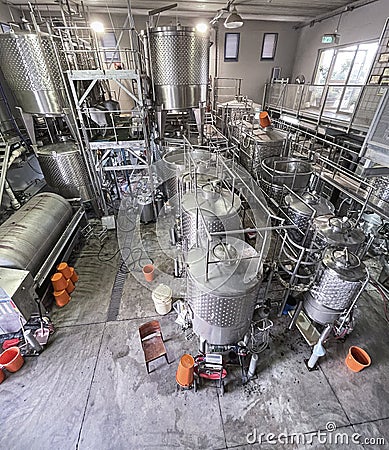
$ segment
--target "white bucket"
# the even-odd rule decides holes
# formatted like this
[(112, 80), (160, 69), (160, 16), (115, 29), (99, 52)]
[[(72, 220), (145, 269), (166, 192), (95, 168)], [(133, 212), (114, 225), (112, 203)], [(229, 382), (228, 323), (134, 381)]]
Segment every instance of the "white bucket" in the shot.
[(163, 284), (159, 284), (152, 292), (152, 298), (154, 302), (156, 312), (161, 315), (164, 315), (170, 312), (172, 304), (172, 291), (170, 287)]

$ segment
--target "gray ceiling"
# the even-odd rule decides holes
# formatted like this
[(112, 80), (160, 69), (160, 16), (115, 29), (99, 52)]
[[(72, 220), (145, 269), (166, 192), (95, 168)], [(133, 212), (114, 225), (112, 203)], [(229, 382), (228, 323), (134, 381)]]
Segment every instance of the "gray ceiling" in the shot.
[[(243, 19), (262, 20), (270, 20), (300, 22), (308, 21), (317, 17), (331, 12), (339, 8), (352, 7), (357, 6), (362, 3), (368, 3), (376, 0), (360, 0), (356, 1), (344, 0), (235, 0), (229, 3), (234, 3)], [(108, 7), (111, 13), (124, 12), (130, 3), (133, 15), (146, 15), (148, 11), (168, 5), (175, 2), (167, 0), (83, 0), (84, 5), (92, 12), (105, 12)], [(177, 1), (178, 7), (161, 14), (183, 17), (206, 17), (210, 19), (216, 15), (217, 11), (227, 6), (229, 0), (183, 0)], [(43, 9), (57, 9), (59, 1), (65, 2), (65, 0), (35, 0), (33, 4), (44, 4)], [(28, 0), (9, 0), (13, 5), (24, 7), (28, 6)], [(70, 3), (77, 4), (81, 0), (70, 0)]]

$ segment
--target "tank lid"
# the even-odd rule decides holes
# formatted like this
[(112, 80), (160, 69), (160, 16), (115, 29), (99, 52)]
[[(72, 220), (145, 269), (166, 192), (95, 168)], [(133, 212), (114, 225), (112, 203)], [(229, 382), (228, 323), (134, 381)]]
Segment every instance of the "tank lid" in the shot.
[(209, 217), (220, 217), (220, 218), (232, 215), (238, 213), (241, 206), (241, 201), (238, 195), (233, 196), (227, 189), (223, 189), (219, 192), (209, 192), (205, 193), (199, 189), (196, 194), (191, 192), (184, 194), (182, 198), (182, 206), (184, 210), (190, 213), (195, 213), (199, 206), (204, 216)]
[(77, 143), (73, 141), (67, 140), (69, 141), (65, 141), (52, 144), (46, 145), (37, 149), (38, 156), (47, 156), (51, 155), (56, 154), (60, 155), (66, 153), (71, 153), (76, 152), (81, 153)]
[(353, 225), (348, 218), (343, 218), (333, 217), (328, 220), (327, 224), (321, 227), (321, 231), (325, 238), (329, 244), (335, 246), (348, 247), (352, 247), (360, 245), (364, 242), (365, 238), (364, 232), (360, 229), (352, 228)]
[(229, 264), (219, 258), (222, 254), (220, 246), (220, 241), (214, 243), (209, 255), (208, 276), (208, 280), (206, 277), (206, 269), (207, 265), (205, 249), (199, 248), (195, 248), (189, 251), (187, 256), (188, 270), (188, 274), (193, 281), (197, 284), (202, 291), (208, 292), (215, 296), (232, 297), (241, 296), (252, 289), (258, 284), (259, 280), (257, 276), (260, 262), (256, 250), (244, 241), (233, 237), (229, 237), (224, 244), (230, 249), (234, 248), (236, 262)]
[(330, 215), (334, 214), (335, 209), (331, 202), (324, 198), (314, 193), (305, 192), (301, 197), (304, 201), (303, 203), (300, 199), (293, 195), (289, 194), (285, 196), (285, 203), (293, 210), (300, 214), (309, 216), (313, 213), (309, 206), (314, 209), (316, 216), (321, 216)]
[(360, 281), (366, 277), (365, 265), (361, 262), (357, 255), (349, 252), (347, 248), (343, 249), (337, 249), (332, 247), (327, 250), (323, 259), (323, 264), (330, 269), (334, 270), (340, 277), (342, 279), (346, 281)]
[(212, 251), (215, 258), (215, 259), (225, 263), (227, 265), (236, 263), (237, 261), (238, 253), (236, 249), (232, 244), (228, 244), (224, 242), (220, 242), (220, 243), (215, 245)]

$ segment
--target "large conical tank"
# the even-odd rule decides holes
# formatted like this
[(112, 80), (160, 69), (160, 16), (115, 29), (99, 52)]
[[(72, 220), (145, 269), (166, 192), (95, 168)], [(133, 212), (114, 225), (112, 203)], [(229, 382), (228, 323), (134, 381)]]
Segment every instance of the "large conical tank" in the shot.
[(66, 105), (61, 71), (56, 54), (53, 42), (49, 35), (20, 31), (0, 34), (0, 66), (6, 80), (17, 100), (18, 105), (27, 113), (45, 115), (58, 115), (63, 114), (63, 109)]
[(200, 33), (195, 28), (178, 26), (151, 28), (148, 33), (150, 57), (150, 68), (154, 86), (157, 105), (166, 110), (178, 110), (199, 107), (199, 103), (206, 102), (209, 76), (209, 33)]

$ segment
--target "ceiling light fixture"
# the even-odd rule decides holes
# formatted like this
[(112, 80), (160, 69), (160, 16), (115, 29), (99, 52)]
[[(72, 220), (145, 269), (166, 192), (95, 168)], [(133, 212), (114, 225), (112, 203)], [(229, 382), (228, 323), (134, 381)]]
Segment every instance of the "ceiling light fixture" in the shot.
[(90, 24), (91, 29), (97, 33), (103, 33), (105, 29), (103, 23), (102, 23), (98, 21), (95, 21)]
[(200, 33), (206, 33), (208, 30), (208, 25), (205, 23), (201, 22), (196, 25), (196, 30)]
[(232, 10), (226, 19), (224, 23), (224, 27), (230, 29), (238, 28), (242, 26), (243, 26), (243, 21), (242, 17), (238, 14), (235, 5)]

